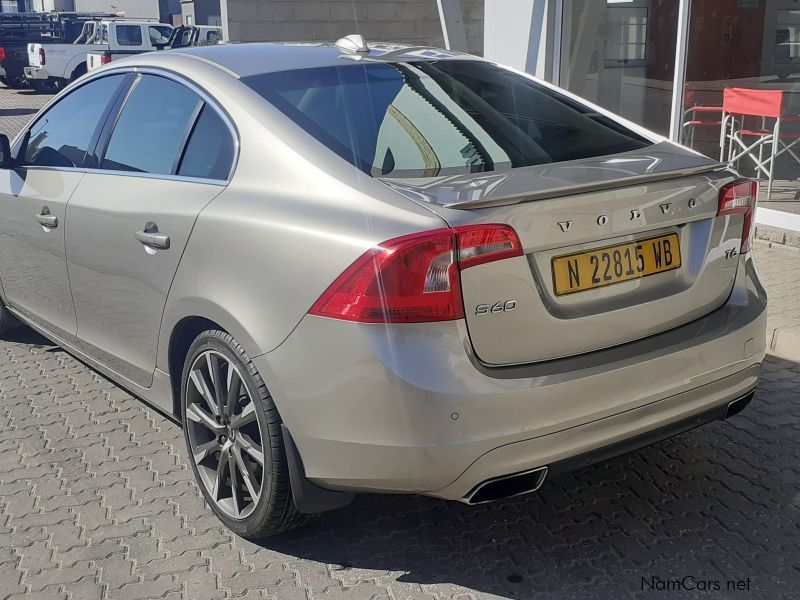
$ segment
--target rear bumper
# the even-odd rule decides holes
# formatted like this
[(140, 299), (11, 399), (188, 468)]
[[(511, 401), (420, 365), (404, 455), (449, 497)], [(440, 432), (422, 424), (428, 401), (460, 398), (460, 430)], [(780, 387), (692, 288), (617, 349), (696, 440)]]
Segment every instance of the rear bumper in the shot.
[(690, 324), (646, 339), (581, 356), (510, 368), (487, 368), (472, 354), (464, 321), (386, 327), (307, 316), (281, 346), (255, 360), (298, 447), (308, 479), (328, 489), (428, 494), (449, 499), (462, 499), (486, 479), (558, 464), (703, 415), (749, 393), (756, 385), (765, 351), (766, 296), (749, 257), (742, 260), (731, 297), (720, 309)]
[(51, 77), (48, 71), (43, 68), (39, 67), (33, 67), (29, 66), (24, 68), (24, 74), (27, 79), (38, 80), (46, 80)]

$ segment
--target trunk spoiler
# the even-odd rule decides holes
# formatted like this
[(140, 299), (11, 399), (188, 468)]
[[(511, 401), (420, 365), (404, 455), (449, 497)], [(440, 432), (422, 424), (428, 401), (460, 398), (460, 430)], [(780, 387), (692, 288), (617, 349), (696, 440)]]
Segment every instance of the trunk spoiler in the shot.
[(601, 191), (621, 187), (654, 182), (719, 171), (727, 169), (728, 165), (724, 163), (713, 163), (704, 165), (624, 177), (613, 179), (546, 189), (533, 192), (526, 192), (484, 199), (457, 201), (442, 204), (445, 208), (460, 209), (473, 209), (504, 205), (509, 205), (543, 199), (549, 199), (571, 195)]
[(481, 173), (465, 173), (427, 177), (422, 176), (401, 178), (379, 177), (379, 181), (412, 200), (449, 209), (474, 209), (506, 205), (600, 191), (728, 170), (728, 165), (715, 161), (686, 148), (664, 141), (645, 148), (623, 153)]

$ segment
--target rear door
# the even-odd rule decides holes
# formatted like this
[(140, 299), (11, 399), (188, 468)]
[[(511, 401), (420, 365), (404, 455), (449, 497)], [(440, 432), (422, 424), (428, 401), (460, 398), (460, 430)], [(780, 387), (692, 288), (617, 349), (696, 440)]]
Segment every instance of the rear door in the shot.
[(148, 386), (152, 381), (159, 328), (167, 294), (197, 215), (226, 185), (235, 154), (233, 133), (218, 111), (184, 82), (154, 74), (140, 74), (134, 84), (111, 131), (104, 132), (104, 152), (96, 167), (88, 171), (69, 203), (70, 225), (67, 231), (66, 246), (69, 274), (77, 318), (77, 336), (84, 350), (137, 385)]
[(67, 220), (67, 203), (83, 177), (87, 151), (94, 143), (107, 114), (107, 110), (120, 90), (124, 75), (112, 75), (97, 79), (78, 88), (59, 100), (36, 120), (21, 138), (15, 149), (20, 163), (16, 169), (0, 171), (0, 278), (6, 302), (36, 323), (68, 341), (73, 340), (76, 332), (76, 318), (69, 286), (65, 254), (65, 232)]

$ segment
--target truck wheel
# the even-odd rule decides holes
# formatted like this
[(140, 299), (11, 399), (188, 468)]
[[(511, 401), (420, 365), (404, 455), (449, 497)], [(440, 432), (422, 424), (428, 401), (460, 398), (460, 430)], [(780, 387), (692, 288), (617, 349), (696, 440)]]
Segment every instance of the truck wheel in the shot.
[(181, 380), (181, 403), (183, 428), (191, 465), (199, 487), (215, 514), (229, 529), (245, 538), (261, 538), (292, 529), (310, 521), (316, 515), (298, 513), (292, 497), (287, 460), (281, 428), (281, 419), (263, 380), (243, 349), (235, 339), (224, 331), (208, 330), (199, 334), (190, 347), (185, 360)]
[(23, 89), (27, 87), (27, 82), (23, 77), (19, 76), (18, 77), (4, 78), (4, 83), (9, 87), (15, 89)]
[(30, 80), (29, 84), (37, 93), (50, 94), (56, 94), (59, 88), (55, 81), (49, 79), (47, 80)]

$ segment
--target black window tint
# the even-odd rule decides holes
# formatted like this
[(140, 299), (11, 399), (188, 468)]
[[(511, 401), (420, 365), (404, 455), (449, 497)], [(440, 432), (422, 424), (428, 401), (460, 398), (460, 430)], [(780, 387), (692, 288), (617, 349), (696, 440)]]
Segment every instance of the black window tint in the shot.
[(142, 38), (141, 27), (137, 25), (116, 25), (117, 43), (121, 46), (138, 46), (142, 45)]
[(206, 105), (203, 109), (188, 142), (178, 171), (178, 175), (222, 180), (227, 179), (231, 168), (234, 152), (234, 146), (230, 131), (216, 111)]
[(143, 75), (131, 92), (125, 103), (110, 139), (102, 165), (103, 169), (134, 171), (155, 174), (171, 174), (201, 100), (197, 95), (186, 87), (172, 80), (152, 75)]
[(650, 146), (650, 141), (583, 105), (526, 77), (487, 62), (467, 60), (422, 60), (392, 63), (372, 63), (283, 71), (246, 77), (241, 80), (273, 104), (323, 144), (359, 168), (375, 176), (418, 177), (489, 171), (601, 156)]
[(87, 149), (107, 106), (115, 95), (125, 75), (113, 75), (96, 80), (82, 86), (65, 97), (38, 119), (31, 129), (23, 162), (28, 165), (64, 167), (84, 167)]

